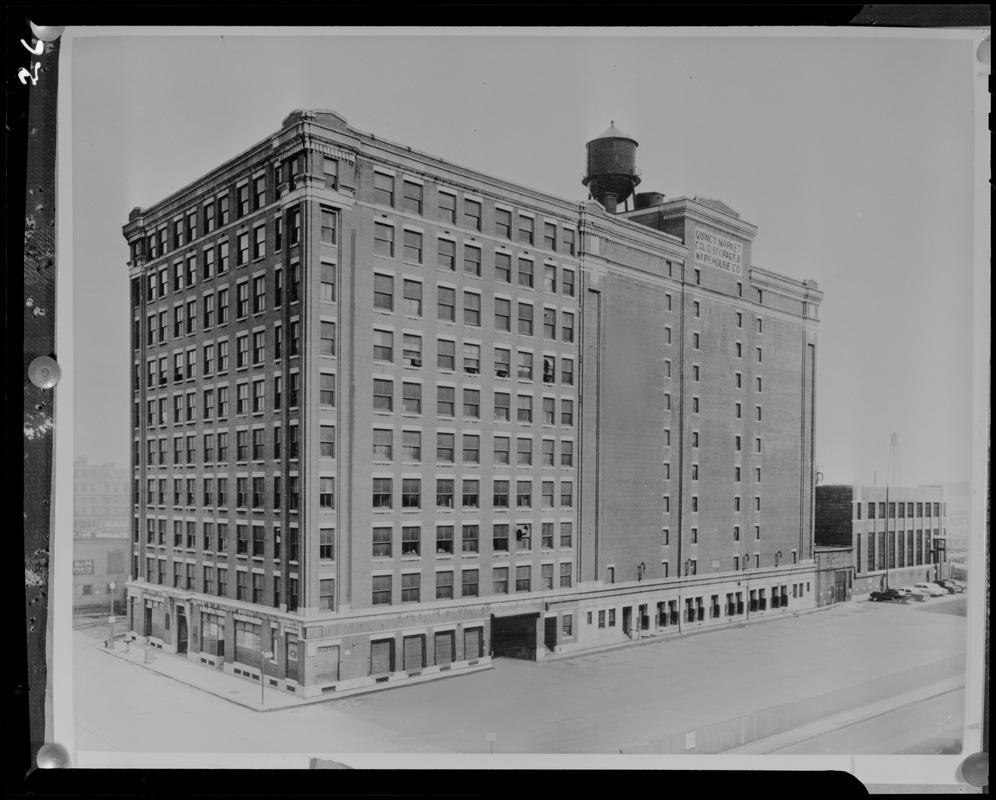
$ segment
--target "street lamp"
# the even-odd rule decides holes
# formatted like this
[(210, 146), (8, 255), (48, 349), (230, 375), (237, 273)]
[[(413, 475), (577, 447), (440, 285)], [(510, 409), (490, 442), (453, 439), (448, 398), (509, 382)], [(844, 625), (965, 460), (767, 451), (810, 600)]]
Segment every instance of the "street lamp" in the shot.
[(116, 586), (115, 582), (111, 581), (108, 585), (110, 602), (110, 611), (108, 619), (109, 625), (109, 634), (108, 647), (113, 650), (114, 647), (114, 626), (115, 622), (114, 609), (114, 593)]

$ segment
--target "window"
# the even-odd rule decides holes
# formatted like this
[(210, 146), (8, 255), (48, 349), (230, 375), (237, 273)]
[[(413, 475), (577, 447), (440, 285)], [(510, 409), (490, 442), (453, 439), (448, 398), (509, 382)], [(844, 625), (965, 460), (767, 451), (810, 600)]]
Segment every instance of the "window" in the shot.
[[(481, 231), (482, 204), (478, 201), (469, 199), (465, 199), (464, 204), (464, 215), (463, 222), (465, 226), (477, 231)], [(456, 198), (452, 198), (454, 205)]]
[(509, 508), (509, 481), (496, 479), (493, 483), (493, 508)]
[[(565, 268), (562, 272), (562, 291), (565, 296), (575, 297), (575, 276), (574, 271)], [(573, 242), (572, 240), (571, 249), (573, 253)], [(573, 237), (573, 232), (570, 233)]]
[(495, 221), (496, 235), (503, 238), (511, 239), (511, 211), (506, 209), (496, 208), (495, 215)]
[(463, 463), (477, 464), (480, 463), (480, 439), (479, 435), (469, 434), (463, 434), (462, 447), (462, 459)]
[(404, 260), (412, 263), (421, 264), (423, 259), (423, 234), (419, 232), (405, 229), (404, 232), (404, 239), (403, 256)]
[(421, 460), (421, 431), (413, 431), (405, 430), (402, 435), (402, 441), (403, 445), (402, 452), (402, 456), (403, 460), (416, 462)]
[(464, 388), (463, 393), (463, 415), (465, 418), (476, 419), (480, 419), (480, 390)]
[(506, 348), (496, 347), (494, 352), (495, 372), (496, 376), (506, 378), (510, 375), (510, 350)]
[(532, 508), (532, 485), (531, 481), (517, 481), (517, 508)]
[(479, 552), (479, 525), (462, 525), (462, 553), (475, 553)]
[(378, 508), (389, 509), (393, 508), (393, 501), (392, 478), (373, 478), (372, 504), (374, 509)]
[(338, 190), (338, 180), (339, 164), (338, 160), (325, 155), (323, 158), (323, 167), (324, 185), (326, 189)]
[(373, 335), (373, 357), (375, 361), (393, 362), (393, 345), (394, 335), (392, 331), (374, 330)]
[(335, 426), (322, 425), (320, 428), (320, 457), (335, 458)]
[(394, 257), (394, 252), (395, 230), (393, 226), (385, 223), (375, 223), (374, 228), (374, 250), (375, 254), (387, 257)]
[(456, 224), (456, 196), (442, 191), (438, 193), (438, 203), (437, 210), (439, 219), (452, 224)]
[(374, 428), (373, 433), (373, 458), (376, 460), (392, 460), (393, 456), (393, 432), (389, 429)]
[(529, 304), (518, 303), (518, 333), (525, 335), (533, 336), (533, 306)]
[(374, 175), (374, 201), (383, 205), (394, 206), (395, 179), (393, 176), (375, 172)]
[(462, 508), (480, 508), (480, 482), (475, 479), (464, 479), (462, 483)]
[(319, 395), (320, 405), (330, 407), (335, 407), (335, 374), (323, 373), (320, 376), (320, 390)]
[(521, 422), (530, 423), (533, 421), (533, 400), (532, 396), (526, 395), (517, 395), (517, 421)]
[(510, 331), (511, 315), (511, 300), (500, 298), (495, 298), (495, 329), (499, 331)]
[(391, 586), (392, 576), (389, 575), (385, 576), (372, 576), (372, 605), (387, 604), (391, 604)]
[(570, 312), (564, 311), (562, 314), (562, 326), (561, 337), (564, 342), (574, 342), (574, 314)]
[(422, 388), (421, 384), (404, 382), (403, 387), (403, 413), (414, 414), (421, 414), (422, 404)]
[(560, 547), (572, 547), (572, 522), (561, 522), (560, 543)]
[(455, 415), (455, 387), (437, 386), (437, 415), (441, 416), (452, 417)]
[(392, 553), (392, 528), (374, 528), (372, 535), (372, 553), (373, 557), (391, 557)]
[(500, 252), (495, 252), (495, 274), (496, 280), (506, 283), (511, 283), (511, 254)]
[(335, 322), (321, 321), (320, 326), (320, 353), (323, 355), (335, 355)]
[[(541, 484), (541, 508), (553, 508), (555, 504), (554, 500), (555, 486), (553, 481), (543, 481)], [(547, 523), (543, 523), (543, 547), (552, 547), (552, 523)], [(548, 533), (547, 529), (547, 524), (551, 525)], [(549, 544), (547, 544), (547, 535), (549, 535)]]
[(523, 591), (527, 592), (531, 590), (531, 565), (521, 565), (516, 567), (516, 586), (515, 588), (517, 592)]
[[(508, 567), (496, 567), (492, 569), (493, 585), (493, 594), (508, 594), (509, 571)], [(505, 541), (507, 542), (507, 537)]]
[(567, 426), (573, 426), (573, 409), (574, 405), (573, 400), (563, 398), (561, 408), (561, 424)]
[(464, 372), (472, 374), (480, 374), (480, 345), (465, 343), (463, 346), (463, 368)]
[[(476, 569), (462, 570), (462, 596), (466, 597), (469, 596), (476, 597), (479, 593), (479, 570)], [(465, 526), (465, 532), (468, 527), (473, 527), (476, 529), (477, 526)]]
[(422, 576), (416, 572), (401, 575), (401, 603), (417, 603), (421, 592)]
[(548, 424), (553, 425), (556, 421), (556, 399), (552, 397), (544, 397), (542, 400), (542, 420), (543, 424)]
[(436, 550), (437, 554), (453, 554), (454, 551), (453, 546), (454, 530), (453, 526), (438, 526), (436, 530)]
[[(452, 571), (436, 572), (436, 599), (453, 599), (453, 587), (454, 575)], [(437, 552), (444, 552), (438, 550), (437, 548)]]
[(481, 276), (481, 249), (475, 246), (468, 245), (464, 245), (464, 254), (463, 269), (464, 273), (479, 277)]
[(518, 241), (525, 244), (534, 244), (535, 220), (530, 217), (520, 215), (518, 219)]
[(531, 260), (520, 258), (518, 261), (518, 285), (524, 287), (533, 288), (534, 284), (534, 264)]
[(420, 282), (407, 279), (403, 281), (403, 313), (413, 316), (422, 317), (422, 285)]
[(556, 340), (556, 310), (551, 308), (544, 308), (543, 313), (543, 323), (544, 337), (551, 340)]
[(561, 490), (560, 505), (564, 508), (569, 508), (573, 506), (573, 483), (570, 481), (561, 481)]
[(423, 211), (423, 185), (405, 180), (403, 182), (403, 200), (402, 205), (403, 209), (418, 215), (422, 215)]
[(439, 286), (438, 293), (437, 318), (443, 321), (455, 322), (456, 292), (454, 288)]
[(386, 311), (394, 311), (394, 278), (390, 275), (375, 273), (374, 278), (374, 298), (373, 305), (375, 309)]
[(573, 359), (567, 358), (561, 358), (561, 382), (566, 385), (572, 386), (574, 383), (574, 363)]
[(420, 530), (419, 526), (406, 526), (402, 528), (402, 547), (401, 552), (402, 556), (417, 556), (421, 554)]
[(471, 326), (480, 327), (481, 323), (481, 295), (477, 293), (464, 291), (464, 324)]
[(511, 446), (511, 440), (506, 436), (495, 436), (495, 464), (509, 464), (509, 450)]
[(518, 351), (518, 362), (517, 377), (521, 380), (533, 380), (533, 353), (526, 351)]
[(556, 251), (557, 249), (557, 227), (556, 223), (547, 221), (548, 222), (544, 222), (544, 247), (549, 250)]
[(403, 364), (414, 367), (421, 367), (422, 363), (422, 340), (421, 336), (407, 333), (403, 335)]
[(373, 398), (374, 410), (379, 411), (393, 411), (393, 381), (381, 379), (374, 379), (374, 394)]
[(454, 480), (447, 478), (437, 478), (436, 485), (436, 504), (437, 508), (454, 508)]
[(455, 370), (455, 342), (451, 340), (438, 339), (437, 342), (437, 367), (441, 369), (451, 370)]

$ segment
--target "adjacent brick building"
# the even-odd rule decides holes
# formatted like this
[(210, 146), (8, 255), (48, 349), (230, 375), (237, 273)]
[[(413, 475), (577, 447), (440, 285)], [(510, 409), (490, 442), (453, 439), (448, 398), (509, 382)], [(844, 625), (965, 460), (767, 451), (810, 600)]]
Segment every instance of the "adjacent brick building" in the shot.
[[(333, 111), (294, 111), (277, 133), (156, 205), (132, 211), (124, 232), (131, 249), (135, 503), (129, 620), (132, 630), (160, 646), (247, 676), (306, 695), (481, 667), (494, 655), (531, 657), (797, 608), (813, 606), (813, 430), (818, 288), (752, 266), (749, 247), (756, 230), (720, 201), (641, 195), (631, 211), (605, 199), (577, 204), (478, 173), (355, 130)], [(633, 142), (613, 127), (595, 143)]]
[(902, 487), (846, 485), (822, 485), (816, 489), (816, 545), (821, 546), (850, 547), (853, 554), (854, 581), (853, 592), (858, 594), (947, 577), (946, 534), (946, 504), (941, 486)]
[(115, 608), (122, 607), (125, 597), (125, 584), (129, 576), (129, 533), (133, 511), (131, 502), (129, 469), (117, 467), (114, 463), (89, 464), (85, 456), (74, 460), (73, 571), (73, 612), (110, 612), (113, 593)]

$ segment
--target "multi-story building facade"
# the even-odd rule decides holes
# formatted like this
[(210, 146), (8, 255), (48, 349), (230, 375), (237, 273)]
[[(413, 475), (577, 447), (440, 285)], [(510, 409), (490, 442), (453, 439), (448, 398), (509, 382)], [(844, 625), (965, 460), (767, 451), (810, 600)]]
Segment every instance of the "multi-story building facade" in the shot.
[(796, 282), (749, 265), (753, 228), (716, 200), (678, 199), (611, 214), (594, 200), (579, 205), (466, 169), (352, 129), (333, 112), (293, 112), (279, 132), (153, 207), (133, 210), (124, 231), (131, 249), (135, 504), (129, 620), (133, 631), (166, 648), (307, 695), (486, 666), (492, 654), (536, 657), (689, 626), (720, 624), (784, 608), (812, 606), (812, 445), (816, 311), (821, 295), (812, 282)]
[(847, 485), (825, 485), (817, 487), (815, 538), (817, 545), (852, 547), (854, 572), (853, 592), (858, 594), (947, 577), (946, 536), (946, 505), (941, 486), (902, 487)]

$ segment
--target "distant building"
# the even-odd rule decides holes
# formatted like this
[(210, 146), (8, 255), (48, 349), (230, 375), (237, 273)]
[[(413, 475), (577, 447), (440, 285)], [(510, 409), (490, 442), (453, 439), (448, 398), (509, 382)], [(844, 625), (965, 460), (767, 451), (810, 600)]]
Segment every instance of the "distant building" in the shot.
[(613, 127), (588, 144), (589, 202), (567, 201), (450, 163), (352, 128), (333, 111), (295, 111), (273, 135), (153, 206), (133, 209), (123, 231), (130, 246), (134, 510), (129, 615), (131, 629), (152, 643), (226, 670), (306, 695), (479, 667), (493, 655), (532, 658), (815, 606), (813, 425), (819, 292), (815, 282), (790, 279), (751, 263), (756, 228), (719, 200), (636, 194), (635, 141)]
[(848, 601), (852, 597), (854, 575), (853, 548), (845, 546), (829, 546), (816, 544), (815, 549), (816, 575), (816, 606), (825, 606)]
[(114, 583), (115, 606), (123, 610), (129, 571), (129, 536), (132, 514), (132, 502), (128, 468), (117, 468), (113, 463), (89, 464), (85, 456), (74, 460), (74, 502), (73, 605), (74, 611), (111, 611), (110, 583)]
[(900, 586), (947, 577), (944, 533), (945, 525), (945, 507), (942, 489), (938, 486), (902, 487), (846, 485), (823, 485), (816, 488), (816, 546), (852, 547), (854, 571), (853, 593), (862, 594), (883, 588)]

